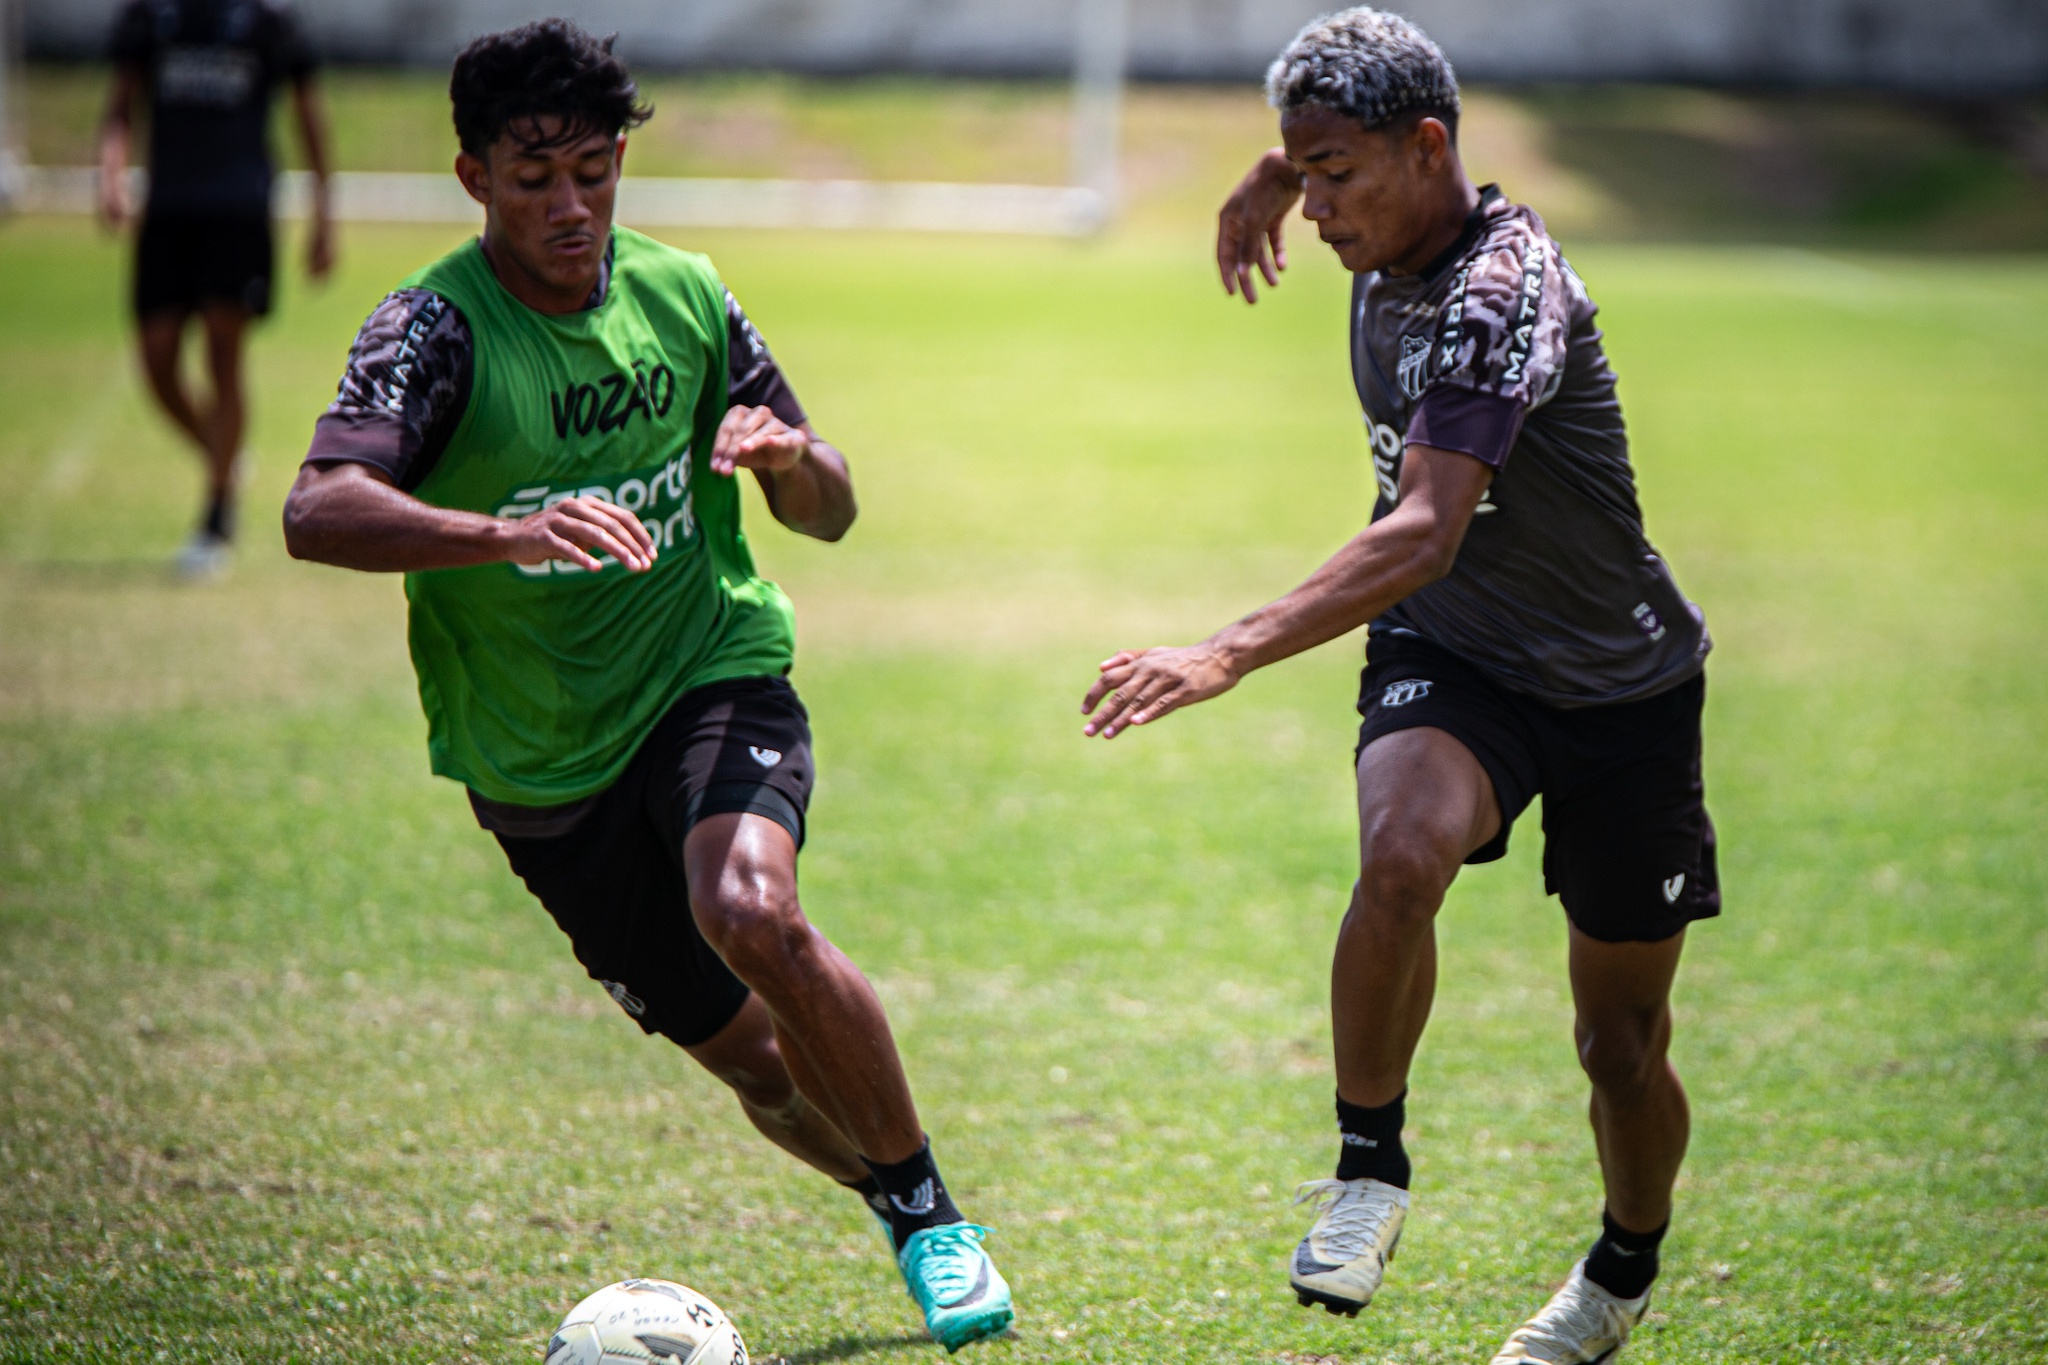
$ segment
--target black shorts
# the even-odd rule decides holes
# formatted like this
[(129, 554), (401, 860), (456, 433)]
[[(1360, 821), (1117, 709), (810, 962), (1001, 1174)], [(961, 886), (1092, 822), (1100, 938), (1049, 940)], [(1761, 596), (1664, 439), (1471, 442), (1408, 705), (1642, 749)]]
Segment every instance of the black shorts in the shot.
[(267, 215), (203, 216), (146, 216), (137, 238), (133, 301), (136, 317), (169, 311), (188, 315), (207, 303), (223, 302), (238, 306), (254, 317), (266, 315), (270, 309), (274, 254), (272, 226)]
[(1544, 874), (1547, 893), (1559, 896), (1572, 923), (1591, 938), (1609, 942), (1658, 941), (1720, 911), (1714, 828), (1704, 805), (1701, 766), (1701, 721), (1705, 675), (1643, 700), (1576, 709), (1560, 709), (1510, 691), (1459, 657), (1418, 637), (1382, 635), (1371, 638), (1358, 708), (1363, 717), (1358, 751), (1384, 735), (1411, 728), (1441, 728), (1473, 753), (1492, 780), (1503, 820), (1499, 833), (1465, 860), (1477, 864), (1504, 856), (1512, 823), (1539, 791), (1543, 795)]
[(509, 833), (508, 807), (472, 798), (481, 822), (495, 833), (514, 870), (555, 919), (588, 972), (647, 1033), (659, 1033), (686, 1047), (705, 1042), (732, 1020), (749, 992), (706, 941), (692, 916), (683, 867), (683, 841), (697, 822), (712, 815), (737, 812), (763, 815), (783, 825), (801, 847), (805, 814), (814, 776), (807, 714), (791, 684), (777, 676), (719, 682), (688, 692), (662, 717), (618, 781), (597, 795), (567, 807), (531, 811), (529, 828), (551, 831), (538, 837)]

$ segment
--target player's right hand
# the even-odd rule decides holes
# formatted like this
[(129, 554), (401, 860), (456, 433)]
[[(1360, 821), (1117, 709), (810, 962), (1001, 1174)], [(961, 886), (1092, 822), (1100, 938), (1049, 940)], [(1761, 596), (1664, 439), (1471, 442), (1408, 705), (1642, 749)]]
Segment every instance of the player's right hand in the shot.
[(1241, 294), (1248, 305), (1257, 302), (1257, 286), (1252, 273), (1255, 269), (1270, 286), (1278, 287), (1279, 273), (1287, 267), (1282, 224), (1302, 192), (1301, 176), (1280, 148), (1265, 153), (1232, 192), (1219, 213), (1216, 252), (1218, 268), (1227, 293)]
[(102, 225), (109, 229), (116, 229), (122, 226), (127, 219), (129, 210), (125, 176), (102, 174), (99, 178), (97, 201), (98, 215)]
[(1183, 707), (1217, 696), (1235, 686), (1240, 676), (1232, 661), (1209, 641), (1189, 647), (1124, 650), (1098, 664), (1099, 675), (1083, 699), (1082, 714), (1093, 713), (1082, 729), (1085, 736), (1111, 739), (1128, 726), (1145, 724)]
[(628, 510), (597, 498), (571, 497), (517, 521), (506, 556), (511, 562), (531, 565), (559, 559), (593, 572), (604, 568), (602, 557), (609, 557), (635, 573), (652, 568), (658, 552), (645, 525)]

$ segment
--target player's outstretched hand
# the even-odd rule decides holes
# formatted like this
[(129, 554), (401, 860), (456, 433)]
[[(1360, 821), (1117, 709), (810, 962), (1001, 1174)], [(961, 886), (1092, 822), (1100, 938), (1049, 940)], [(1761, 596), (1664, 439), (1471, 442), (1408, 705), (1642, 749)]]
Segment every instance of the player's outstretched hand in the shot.
[(605, 557), (616, 561), (635, 573), (652, 568), (658, 552), (646, 526), (627, 509), (596, 498), (572, 497), (518, 521), (508, 557), (514, 563), (536, 564), (559, 559), (592, 571), (603, 569)]
[(713, 472), (728, 477), (741, 467), (774, 472), (790, 469), (800, 462), (809, 447), (809, 438), (803, 430), (786, 425), (767, 407), (734, 406), (726, 414), (716, 435), (710, 461)]
[(1183, 707), (1218, 695), (1236, 685), (1240, 675), (1212, 645), (1202, 644), (1188, 647), (1122, 651), (1099, 664), (1100, 675), (1088, 691), (1081, 708), (1083, 715), (1093, 713), (1084, 726), (1084, 735), (1112, 738), (1127, 726), (1144, 724)]
[(1301, 194), (1301, 176), (1279, 148), (1265, 153), (1228, 197), (1219, 214), (1216, 250), (1218, 269), (1227, 293), (1241, 294), (1248, 305), (1257, 302), (1257, 285), (1252, 273), (1255, 269), (1270, 286), (1278, 287), (1279, 273), (1287, 267), (1282, 224)]

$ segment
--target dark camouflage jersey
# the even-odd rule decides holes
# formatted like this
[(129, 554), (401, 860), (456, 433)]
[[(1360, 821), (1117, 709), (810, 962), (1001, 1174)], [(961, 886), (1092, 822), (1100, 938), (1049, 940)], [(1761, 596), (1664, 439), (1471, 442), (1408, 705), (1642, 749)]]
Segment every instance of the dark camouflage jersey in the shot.
[(1395, 507), (1402, 451), (1408, 441), (1471, 455), (1497, 470), (1448, 575), (1409, 596), (1371, 624), (1372, 633), (1409, 633), (1451, 650), (1513, 690), (1565, 708), (1654, 696), (1697, 674), (1711, 645), (1701, 613), (1681, 593), (1667, 566), (1645, 538), (1613, 372), (1604, 353), (1594, 304), (1535, 213), (1487, 187), (1460, 240), (1416, 275), (1362, 274), (1353, 281), (1352, 360), (1379, 488), (1374, 521)]

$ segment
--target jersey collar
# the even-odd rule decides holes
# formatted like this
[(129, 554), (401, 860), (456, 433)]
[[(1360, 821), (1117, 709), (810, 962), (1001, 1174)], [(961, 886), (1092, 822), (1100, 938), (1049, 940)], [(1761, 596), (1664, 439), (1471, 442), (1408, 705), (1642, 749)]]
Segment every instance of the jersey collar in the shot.
[(1466, 218), (1459, 237), (1416, 274), (1423, 282), (1433, 279), (1468, 251), (1482, 233), (1489, 218), (1491, 205), (1506, 198), (1496, 182), (1480, 186), (1478, 203)]
[(606, 250), (601, 265), (599, 274), (591, 292), (586, 299), (582, 311), (594, 310), (602, 305), (607, 295), (612, 272), (616, 241), (615, 233), (608, 236)]

